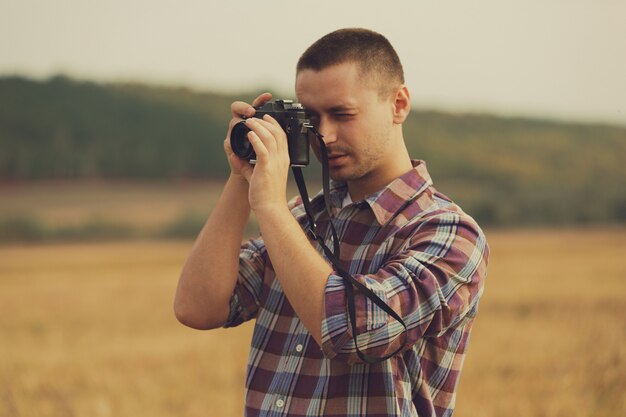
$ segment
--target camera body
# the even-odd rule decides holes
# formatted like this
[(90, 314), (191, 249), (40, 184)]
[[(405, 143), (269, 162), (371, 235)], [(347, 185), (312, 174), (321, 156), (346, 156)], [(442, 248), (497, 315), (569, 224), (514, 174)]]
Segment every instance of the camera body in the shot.
[[(274, 118), (280, 125), (285, 132), (287, 137), (290, 162), (290, 166), (303, 167), (309, 165), (309, 127), (310, 123), (302, 105), (291, 100), (284, 100), (278, 99), (273, 102), (269, 102), (259, 107), (255, 107), (256, 110), (255, 117), (260, 118), (267, 114)], [(256, 155), (252, 146), (247, 137), (247, 135), (250, 130), (246, 125), (244, 120), (236, 124), (231, 131), (230, 140), (230, 144), (234, 153), (240, 158), (254, 163), (256, 159)]]

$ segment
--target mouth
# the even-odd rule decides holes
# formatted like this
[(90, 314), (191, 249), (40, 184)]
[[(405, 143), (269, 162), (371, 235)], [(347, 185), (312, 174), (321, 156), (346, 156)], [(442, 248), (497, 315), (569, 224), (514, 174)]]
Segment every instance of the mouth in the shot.
[(331, 167), (335, 167), (340, 165), (344, 163), (346, 160), (348, 156), (347, 154), (332, 154), (328, 156), (329, 164)]

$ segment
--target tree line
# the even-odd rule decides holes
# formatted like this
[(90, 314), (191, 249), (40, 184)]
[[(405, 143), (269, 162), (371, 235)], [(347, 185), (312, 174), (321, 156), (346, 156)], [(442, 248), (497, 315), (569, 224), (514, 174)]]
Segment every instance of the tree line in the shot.
[[(27, 181), (55, 178), (71, 179), (90, 178), (217, 178), (227, 176), (228, 168), (223, 152), (223, 140), (230, 117), (229, 104), (236, 99), (252, 99), (257, 93), (225, 95), (179, 88), (134, 84), (97, 83), (58, 76), (45, 80), (35, 80), (17, 76), (0, 77), (0, 181)], [(419, 109), (412, 111), (403, 131), (412, 157), (426, 160), (436, 187), (457, 201), (471, 214), (486, 225), (522, 225), (624, 223), (626, 217), (626, 127), (618, 126), (468, 113), (464, 114)], [(319, 168), (312, 167), (309, 172), (312, 177), (319, 177)]]

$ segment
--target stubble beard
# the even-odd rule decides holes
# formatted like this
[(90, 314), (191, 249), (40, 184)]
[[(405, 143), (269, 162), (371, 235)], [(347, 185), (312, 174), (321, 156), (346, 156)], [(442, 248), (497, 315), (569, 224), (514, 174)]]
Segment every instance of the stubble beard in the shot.
[(331, 178), (336, 181), (347, 182), (359, 182), (364, 180), (373, 174), (380, 160), (380, 153), (374, 150), (366, 151), (357, 156), (352, 151), (348, 155), (348, 164), (333, 170), (331, 167), (330, 174)]

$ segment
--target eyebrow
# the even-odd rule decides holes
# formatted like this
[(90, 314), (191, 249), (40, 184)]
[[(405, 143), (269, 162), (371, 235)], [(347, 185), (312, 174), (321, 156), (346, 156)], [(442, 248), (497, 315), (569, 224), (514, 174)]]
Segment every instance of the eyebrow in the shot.
[[(336, 113), (350, 111), (355, 111), (359, 109), (356, 106), (344, 104), (340, 104), (331, 107), (327, 109), (322, 110), (322, 112), (332, 113)], [(305, 106), (306, 111), (310, 114), (313, 115), (319, 115), (319, 111), (308, 108)]]
[(329, 112), (338, 112), (347, 111), (356, 110), (356, 107), (349, 105), (337, 105), (328, 109)]

